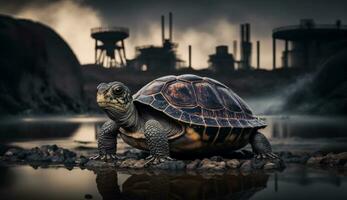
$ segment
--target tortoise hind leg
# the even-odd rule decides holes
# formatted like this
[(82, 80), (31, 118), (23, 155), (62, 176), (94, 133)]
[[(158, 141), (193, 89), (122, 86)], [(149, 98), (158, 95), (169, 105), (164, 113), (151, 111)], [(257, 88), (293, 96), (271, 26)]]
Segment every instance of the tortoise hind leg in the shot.
[(279, 158), (277, 155), (272, 152), (272, 148), (268, 140), (262, 133), (258, 132), (257, 132), (251, 136), (250, 139), (250, 143), (252, 147), (253, 152), (256, 154), (256, 158), (263, 159), (269, 158), (271, 159), (275, 159)]
[(158, 164), (166, 161), (173, 160), (170, 156), (168, 139), (167, 134), (163, 132), (163, 129), (161, 125), (158, 121), (154, 120), (148, 120), (145, 124), (145, 130), (144, 132), (147, 144), (150, 151), (150, 155), (147, 159), (146, 166), (150, 163), (154, 164)]

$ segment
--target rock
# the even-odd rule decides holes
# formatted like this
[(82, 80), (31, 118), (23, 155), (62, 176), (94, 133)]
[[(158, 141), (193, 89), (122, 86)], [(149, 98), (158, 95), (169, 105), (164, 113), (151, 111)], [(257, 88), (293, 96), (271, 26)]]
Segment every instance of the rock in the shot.
[(200, 164), (201, 161), (198, 159), (195, 160), (186, 165), (186, 169), (189, 170), (193, 170), (197, 168)]
[(165, 170), (181, 170), (185, 168), (185, 163), (183, 161), (179, 161), (173, 160), (175, 161), (168, 161), (160, 163), (156, 165), (151, 165), (150, 168)]
[(75, 157), (71, 157), (73, 158), (67, 158), (64, 162), (65, 165), (74, 165), (76, 161)]
[(347, 152), (344, 152), (336, 154), (330, 153), (328, 154), (324, 157), (323, 158), (321, 162), (322, 165), (327, 165), (331, 167), (338, 166), (343, 166), (347, 161)]
[(209, 160), (213, 161), (220, 162), (224, 160), (223, 157), (219, 156), (214, 156), (209, 159)]
[(239, 167), (240, 165), (240, 161), (236, 159), (232, 159), (227, 161), (226, 162), (226, 166), (229, 168), (235, 169)]
[(89, 160), (84, 166), (87, 168), (93, 169), (94, 168), (101, 168), (116, 167), (116, 164), (113, 162), (107, 162), (96, 160)]
[(56, 163), (60, 163), (64, 162), (64, 157), (62, 156), (54, 155), (56, 156), (52, 156), (50, 160), (52, 161), (50, 162)]
[(321, 160), (322, 161), (324, 157), (312, 157), (308, 159), (306, 164), (308, 165), (315, 166), (320, 165)]
[(247, 160), (241, 164), (240, 169), (242, 171), (247, 172), (252, 171), (252, 165), (251, 160)]
[(265, 164), (263, 168), (265, 170), (269, 170), (278, 169), (278, 167), (275, 163), (269, 162)]
[(265, 166), (266, 160), (262, 159), (260, 159), (252, 158), (251, 161), (251, 165), (252, 169), (259, 169), (263, 168), (264, 164)]
[(4, 156), (7, 156), (8, 157), (17, 155), (21, 150), (17, 148), (12, 148), (8, 149), (5, 153)]
[(88, 158), (84, 156), (80, 156), (80, 158), (76, 160), (76, 163), (80, 165), (80, 166), (84, 166), (89, 160)]
[(122, 160), (119, 166), (121, 168), (134, 168), (132, 167), (136, 164), (137, 160), (133, 159), (127, 159), (123, 161)]
[(216, 161), (212, 161), (208, 159), (203, 159), (200, 164), (199, 170), (205, 170), (218, 171), (226, 169), (226, 164), (224, 161), (218, 162)]
[(126, 168), (137, 169), (144, 168), (145, 162), (145, 160), (143, 159), (138, 160), (134, 159), (128, 159), (121, 161), (116, 165), (120, 168)]
[(135, 162), (132, 168), (136, 169), (140, 169), (146, 167), (144, 166), (146, 162), (144, 159), (139, 159), (141, 160), (137, 160), (137, 162)]

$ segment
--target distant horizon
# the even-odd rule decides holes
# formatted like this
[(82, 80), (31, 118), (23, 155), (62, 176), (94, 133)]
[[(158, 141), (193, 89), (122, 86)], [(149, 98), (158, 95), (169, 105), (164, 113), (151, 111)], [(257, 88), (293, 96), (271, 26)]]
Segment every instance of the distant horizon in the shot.
[[(129, 60), (135, 57), (135, 46), (150, 45), (161, 46), (161, 30), (160, 19), (161, 15), (166, 15), (166, 26), (168, 22), (168, 13), (173, 12), (173, 41), (179, 45), (177, 51), (178, 56), (188, 64), (188, 45), (192, 45), (192, 65), (194, 69), (202, 69), (207, 67), (208, 55), (215, 53), (215, 47), (219, 45), (227, 45), (231, 54), (233, 50), (232, 44), (234, 40), (240, 41), (240, 23), (251, 23), (251, 40), (253, 44), (252, 61), (252, 66), (256, 65), (256, 57), (255, 44), (258, 39), (261, 47), (260, 56), (260, 67), (264, 69), (272, 69), (272, 30), (277, 27), (291, 25), (298, 25), (301, 19), (311, 18), (318, 24), (334, 24), (337, 19), (341, 20), (343, 25), (347, 20), (347, 15), (343, 10), (342, 1), (334, 0), (328, 4), (323, 1), (315, 1), (305, 0), (298, 5), (290, 1), (284, 1), (280, 4), (275, 1), (270, 0), (263, 3), (252, 1), (243, 2), (239, 1), (202, 1), (198, 4), (193, 1), (187, 1), (183, 3), (179, 1), (166, 1), (162, 2), (150, 0), (147, 4), (140, 1), (123, 2), (79, 0), (70, 1), (64, 0), (32, 0), (22, 4), (15, 1), (0, 3), (0, 12), (14, 17), (28, 19), (40, 22), (51, 27), (68, 43), (78, 58), (81, 64), (94, 64), (94, 41), (90, 36), (91, 28), (102, 26), (118, 26), (130, 28), (130, 37), (125, 40), (126, 53)], [(281, 66), (281, 56), (284, 46), (283, 42), (277, 42), (277, 66)], [(239, 60), (240, 52), (235, 59)]]

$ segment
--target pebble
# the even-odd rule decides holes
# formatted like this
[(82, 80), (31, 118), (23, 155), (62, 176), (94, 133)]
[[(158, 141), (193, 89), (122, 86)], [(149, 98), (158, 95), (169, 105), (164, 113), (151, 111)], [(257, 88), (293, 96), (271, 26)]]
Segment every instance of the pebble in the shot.
[(143, 159), (138, 160), (132, 159), (127, 159), (122, 161), (117, 165), (121, 168), (126, 168), (135, 169), (144, 168), (145, 160)]
[(74, 164), (76, 160), (76, 153), (66, 149), (58, 147), (57, 145), (43, 145), (43, 146), (30, 149), (11, 148), (7, 150), (4, 154), (4, 156), (5, 160), (16, 161), (37, 162), (41, 162), (47, 164), (47, 163), (70, 164)]
[(251, 160), (247, 160), (243, 162), (240, 167), (240, 170), (246, 172), (252, 171), (252, 165)]
[(251, 161), (251, 165), (252, 169), (262, 169), (266, 163), (266, 160), (262, 159), (260, 159), (252, 158)]
[(239, 160), (235, 159), (231, 159), (231, 160), (226, 161), (226, 166), (229, 168), (234, 169), (239, 168), (240, 164), (241, 164)]
[(203, 159), (200, 163), (200, 165), (198, 169), (201, 170), (205, 170), (218, 171), (226, 169), (226, 163), (223, 161), (219, 162), (217, 161), (213, 161), (209, 159)]
[(347, 152), (344, 152), (340, 153), (336, 153), (338, 154), (331, 153), (327, 154), (324, 156), (313, 157), (309, 158), (306, 164), (308, 165), (315, 166), (324, 166), (333, 167), (344, 166), (347, 162)]
[(263, 168), (265, 170), (271, 170), (279, 168), (278, 167), (275, 163), (269, 162), (265, 164)]
[(185, 165), (186, 166), (184, 162), (179, 160), (176, 160), (172, 161), (168, 161), (160, 163), (156, 165), (150, 165), (150, 168), (164, 170), (169, 170), (173, 171), (177, 170), (181, 170), (185, 169)]
[(194, 160), (186, 165), (186, 169), (189, 170), (194, 170), (199, 167), (201, 160), (197, 159), (195, 160)]
[[(134, 169), (143, 169), (146, 161), (144, 159), (148, 153), (134, 149), (126, 150), (124, 153), (120, 154), (122, 159), (115, 162), (108, 163), (101, 161), (90, 160), (84, 156), (78, 156), (75, 152), (59, 147), (56, 145), (43, 145), (43, 146), (30, 149), (24, 149), (13, 147), (2, 150), (2, 155), (0, 155), (0, 161), (7, 162), (20, 162), (27, 163), (39, 166), (47, 166), (51, 164), (64, 164), (66, 167), (77, 166), (93, 168), (104, 167), (114, 167)], [(239, 169), (242, 171), (250, 171), (256, 169), (282, 169), (284, 166), (284, 162), (276, 159), (266, 161), (250, 158), (252, 152), (248, 151), (236, 151), (233, 155), (237, 157), (230, 157), (234, 159), (226, 159), (220, 156), (215, 156), (201, 160), (197, 159), (188, 161), (177, 160), (173, 161), (169, 161), (150, 167), (155, 169), (176, 170), (182, 170), (186, 169), (188, 171), (198, 170), (215, 171), (221, 171), (229, 169)], [(337, 167), (347, 167), (347, 152), (337, 153), (332, 153), (316, 152), (312, 153), (298, 152), (289, 152), (279, 152), (278, 154), (285, 163), (302, 163), (312, 166)]]

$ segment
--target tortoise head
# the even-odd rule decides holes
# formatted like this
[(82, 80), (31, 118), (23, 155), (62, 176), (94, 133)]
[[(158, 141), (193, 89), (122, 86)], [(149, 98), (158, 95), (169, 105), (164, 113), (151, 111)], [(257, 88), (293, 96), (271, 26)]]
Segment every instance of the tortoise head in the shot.
[(129, 109), (132, 104), (132, 97), (130, 93), (130, 91), (123, 83), (119, 82), (112, 82), (108, 83), (102, 83), (97, 86), (97, 102), (99, 106), (100, 107), (106, 111), (112, 112), (114, 114), (119, 114), (126, 113)]

